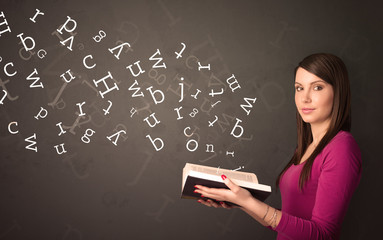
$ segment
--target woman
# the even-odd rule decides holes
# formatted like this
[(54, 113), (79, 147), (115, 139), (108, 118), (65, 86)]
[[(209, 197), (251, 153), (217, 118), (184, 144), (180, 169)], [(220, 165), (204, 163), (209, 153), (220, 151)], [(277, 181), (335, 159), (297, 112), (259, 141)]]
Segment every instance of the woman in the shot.
[(296, 150), (291, 160), (278, 176), (277, 185), (280, 189), (282, 200), (282, 209), (278, 210), (252, 197), (248, 191), (238, 186), (225, 176), (221, 176), (229, 189), (217, 189), (196, 185), (196, 192), (208, 198), (217, 200), (220, 204), (210, 200), (199, 199), (198, 201), (207, 206), (231, 208), (222, 201), (235, 202), (240, 208), (262, 224), (278, 232), (278, 239), (339, 239), (341, 225), (353, 193), (359, 183), (361, 175), (361, 155), (357, 144), (349, 132), (351, 125), (350, 100), (350, 89), (347, 71), (345, 66), (341, 59), (331, 54), (314, 54), (303, 59), (295, 70), (295, 102), (297, 109), (297, 132), (298, 140)]

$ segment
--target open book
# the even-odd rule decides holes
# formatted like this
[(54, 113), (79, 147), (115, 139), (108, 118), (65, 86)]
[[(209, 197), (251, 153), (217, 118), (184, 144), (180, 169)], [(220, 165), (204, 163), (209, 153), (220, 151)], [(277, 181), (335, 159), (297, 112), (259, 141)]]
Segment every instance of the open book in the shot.
[[(190, 199), (201, 199), (200, 194), (198, 193), (194, 193), (195, 185), (201, 185), (212, 188), (224, 188), (228, 189), (221, 177), (222, 174), (226, 175), (229, 178), (236, 184), (248, 190), (252, 195), (254, 197), (263, 202), (271, 193), (271, 187), (267, 185), (259, 184), (257, 177), (254, 173), (233, 171), (232, 170), (217, 168), (194, 164), (186, 163), (186, 164), (183, 170), (182, 183), (181, 198)], [(234, 203), (225, 202), (229, 205)]]

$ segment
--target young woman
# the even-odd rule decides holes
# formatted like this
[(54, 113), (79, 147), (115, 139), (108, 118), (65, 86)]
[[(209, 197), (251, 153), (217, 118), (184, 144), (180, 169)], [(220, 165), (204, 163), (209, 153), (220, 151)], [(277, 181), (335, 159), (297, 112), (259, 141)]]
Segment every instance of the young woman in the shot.
[(339, 239), (342, 222), (347, 210), (351, 198), (361, 178), (361, 154), (356, 142), (350, 133), (351, 122), (350, 101), (350, 88), (347, 70), (342, 60), (332, 54), (314, 54), (303, 59), (295, 70), (295, 102), (297, 110), (297, 134), (298, 138), (296, 151), (290, 161), (278, 176), (277, 185), (280, 189), (282, 200), (282, 209), (278, 210), (256, 199), (246, 190), (238, 186), (222, 174), (223, 180), (229, 189), (217, 189), (196, 185), (196, 191), (204, 197), (217, 200), (221, 205), (213, 201), (200, 199), (199, 202), (207, 206), (231, 208), (222, 201), (227, 201), (235, 203), (243, 210), (263, 225), (278, 232), (278, 239)]

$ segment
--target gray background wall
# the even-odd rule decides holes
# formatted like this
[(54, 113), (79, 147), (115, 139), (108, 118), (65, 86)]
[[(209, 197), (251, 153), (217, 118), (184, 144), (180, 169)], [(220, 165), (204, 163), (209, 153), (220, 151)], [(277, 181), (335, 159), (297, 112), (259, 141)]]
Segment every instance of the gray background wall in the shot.
[[(376, 1), (233, 1), (1, 1), (0, 10), (4, 13), (11, 31), (3, 33), (0, 38), (0, 80), (9, 93), (0, 108), (0, 239), (274, 239), (276, 234), (260, 225), (241, 211), (206, 208), (194, 201), (180, 199), (182, 167), (187, 162), (232, 169), (244, 166), (242, 170), (256, 173), (261, 183), (272, 185), (273, 193), (265, 202), (280, 208), (280, 194), (275, 188), (276, 177), (291, 157), (296, 144), (296, 135), (293, 80), (293, 69), (303, 57), (316, 52), (328, 52), (341, 56), (349, 69), (352, 91), (352, 133), (360, 146), (363, 158), (363, 172), (361, 182), (353, 197), (342, 228), (342, 239), (371, 239), (377, 236), (382, 212), (379, 146), (382, 127), (377, 123), (382, 119), (381, 76), (382, 30), (381, 3)], [(61, 45), (55, 30), (66, 21), (68, 15), (77, 21), (72, 51)], [(108, 93), (103, 99), (96, 91), (93, 82), (106, 76), (109, 70), (115, 80), (107, 79), (110, 86), (115, 82), (119, 89)], [(107, 50), (122, 42), (129, 42), (132, 48), (117, 59)], [(33, 53), (25, 51), (18, 37), (20, 33), (34, 38), (36, 45)], [(36, 68), (45, 88), (30, 88), (31, 81), (25, 80)], [(151, 68), (154, 62), (149, 60), (158, 48), (168, 68)], [(145, 72), (136, 78), (125, 68), (139, 59)], [(157, 105), (146, 88), (151, 87), (164, 93), (165, 101)], [(235, 118), (241, 119), (244, 132), (240, 138), (229, 135), (236, 122)], [(245, 97), (257, 98), (249, 115), (240, 107)], [(133, 97), (129, 88), (136, 79), (145, 97)], [(146, 135), (164, 140), (164, 148), (157, 152)], [(233, 73), (241, 87), (232, 92), (226, 81)], [(29, 144), (24, 140), (36, 133), (37, 152), (25, 148)], [(142, 120), (153, 113), (161, 123), (152, 128)], [(66, 85), (60, 76), (70, 68), (76, 78)], [(116, 146), (106, 137), (124, 129), (126, 134), (120, 136)], [(183, 102), (179, 102), (179, 78), (184, 77), (185, 95)], [(198, 149), (193, 152), (187, 151), (186, 144), (191, 138), (198, 142)], [(95, 131), (88, 144), (80, 140), (88, 128)], [(88, 64), (97, 63), (94, 69), (86, 69), (82, 62), (84, 57), (91, 54)], [(46, 118), (34, 119), (42, 107), (48, 111)], [(64, 143), (66, 153), (58, 154), (53, 146)], [(92, 39), (102, 30), (107, 36), (98, 43)], [(181, 50), (181, 41), (187, 45), (182, 57), (177, 59), (175, 53)], [(197, 59), (204, 65), (211, 64), (211, 69), (198, 71)], [(8, 77), (2, 69), (9, 62), (8, 72), (18, 71), (16, 75)], [(36, 18), (36, 24), (29, 20), (36, 13), (36, 8), (45, 13)], [(17, 134), (9, 134), (8, 125), (12, 122), (18, 122), (11, 128), (19, 130)], [(217, 92), (222, 88), (225, 94), (212, 97), (208, 95), (212, 89)], [(86, 115), (80, 118), (77, 103), (85, 102), (82, 109)], [(174, 109), (181, 106), (183, 119), (178, 120)], [(47, 52), (46, 58), (40, 59), (36, 53), (41, 48)], [(189, 126), (194, 134), (190, 137), (184, 136), (184, 129)], [(206, 152), (206, 144), (214, 144), (214, 153)], [(207, 121), (213, 121), (216, 114), (220, 120), (211, 128)], [(59, 136), (59, 121), (67, 132)], [(103, 112), (109, 105), (109, 99), (113, 104), (108, 115)], [(189, 115), (195, 107), (198, 111), (194, 118)], [(140, 111), (131, 117), (132, 106)], [(201, 91), (197, 99), (191, 97), (197, 90)], [(235, 151), (234, 158), (225, 151)], [(213, 108), (208, 107), (217, 101), (221, 101)], [(2, 24), (0, 31), (7, 28)]]

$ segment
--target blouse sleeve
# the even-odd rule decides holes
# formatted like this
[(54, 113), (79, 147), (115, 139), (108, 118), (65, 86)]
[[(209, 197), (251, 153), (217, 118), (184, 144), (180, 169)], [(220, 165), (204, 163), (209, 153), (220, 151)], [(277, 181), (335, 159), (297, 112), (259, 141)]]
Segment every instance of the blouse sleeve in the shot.
[(299, 218), (288, 214), (282, 211), (281, 220), (275, 230), (284, 237), (296, 240), (301, 239), (333, 239), (339, 237), (341, 225), (349, 204), (350, 199), (359, 183), (362, 169), (360, 151), (354, 139), (350, 136), (345, 139), (340, 139), (334, 143), (321, 153), (324, 154), (324, 161), (321, 167), (321, 173), (318, 181), (318, 185), (315, 202), (310, 220)]

